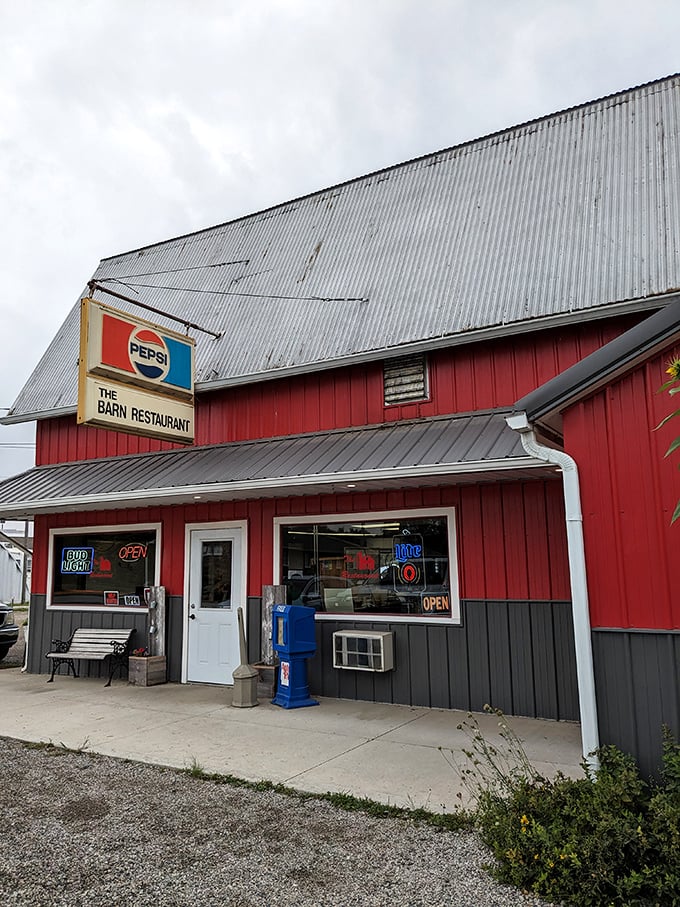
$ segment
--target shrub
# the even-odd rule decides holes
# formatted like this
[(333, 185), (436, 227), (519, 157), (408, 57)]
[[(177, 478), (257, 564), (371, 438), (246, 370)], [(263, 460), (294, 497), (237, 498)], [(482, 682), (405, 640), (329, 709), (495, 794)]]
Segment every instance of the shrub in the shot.
[(680, 747), (668, 730), (664, 728), (662, 783), (653, 794), (649, 804), (648, 817), (648, 827), (649, 851), (653, 856), (647, 867), (647, 880), (660, 904), (680, 904)]
[[(584, 763), (585, 778), (573, 779), (559, 775), (550, 781), (533, 771), (523, 774), (518, 761), (499, 771), (498, 750), (480, 742), (480, 735), (473, 732), (474, 750), (467, 753), (472, 763), (471, 775), (478, 779), (478, 823), (481, 836), (498, 861), (491, 871), (498, 880), (558, 902), (597, 907), (608, 905), (680, 905), (680, 748), (667, 730), (664, 735), (662, 779), (657, 783), (645, 783), (634, 760), (611, 745), (598, 750), (599, 768), (596, 772)], [(516, 737), (512, 748), (522, 747)], [(504, 736), (511, 732), (504, 723)], [(489, 771), (490, 759), (495, 766)]]

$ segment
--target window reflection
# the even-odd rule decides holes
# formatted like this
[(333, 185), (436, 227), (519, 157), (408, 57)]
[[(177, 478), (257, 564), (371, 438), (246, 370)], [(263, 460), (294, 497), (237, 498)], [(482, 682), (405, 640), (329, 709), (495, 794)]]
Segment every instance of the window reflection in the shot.
[(399, 517), (375, 520), (330, 522), (282, 526), (282, 550), (283, 580), (288, 590), (288, 602), (315, 608), (319, 611), (345, 614), (360, 613), (451, 617), (449, 578), (448, 525), (446, 516), (427, 517)]

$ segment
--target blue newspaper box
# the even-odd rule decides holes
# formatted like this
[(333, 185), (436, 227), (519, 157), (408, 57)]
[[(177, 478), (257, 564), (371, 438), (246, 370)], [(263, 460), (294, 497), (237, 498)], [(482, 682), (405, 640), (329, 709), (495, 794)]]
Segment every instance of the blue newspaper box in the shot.
[(310, 697), (307, 680), (307, 659), (316, 653), (315, 611), (304, 606), (288, 605), (274, 605), (272, 613), (272, 640), (274, 650), (278, 653), (279, 661), (277, 691), (272, 703), (285, 708), (293, 708), (320, 704)]

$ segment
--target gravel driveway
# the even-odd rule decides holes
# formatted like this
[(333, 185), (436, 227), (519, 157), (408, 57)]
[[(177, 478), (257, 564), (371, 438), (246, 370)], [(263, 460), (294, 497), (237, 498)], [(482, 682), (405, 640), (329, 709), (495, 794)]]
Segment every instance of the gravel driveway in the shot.
[(452, 905), (509, 907), (543, 902), (496, 884), (482, 868), (489, 856), (473, 833), (442, 831), (406, 820), (374, 818), (362, 813), (341, 811), (327, 802), (218, 783), (171, 770), (52, 746), (38, 746), (0, 737), (2, 768), (0, 803), (3, 819), (3, 857), (0, 863), (0, 902), (4, 905), (91, 907), (98, 905), (191, 905), (197, 907), (266, 907), (270, 905), (377, 905)]
[[(303, 907), (388, 907), (513, 907), (517, 905), (542, 905), (546, 903), (495, 883), (483, 868), (490, 855), (473, 833), (442, 831), (406, 820), (377, 818), (339, 809), (326, 802), (217, 783), (176, 771), (53, 746), (38, 746), (0, 737), (0, 809), (3, 819), (3, 857), (0, 861), (0, 904), (27, 907), (128, 907), (277, 907), (282, 904)], [(22, 637), (1, 665), (16, 670), (24, 662)]]

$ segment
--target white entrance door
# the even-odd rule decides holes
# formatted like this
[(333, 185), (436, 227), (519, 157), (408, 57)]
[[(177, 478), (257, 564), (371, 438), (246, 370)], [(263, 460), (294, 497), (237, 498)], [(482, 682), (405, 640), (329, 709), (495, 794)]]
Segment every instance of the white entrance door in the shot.
[(188, 652), (187, 681), (221, 684), (233, 684), (232, 674), (240, 662), (237, 609), (240, 605), (245, 609), (244, 528), (240, 526), (228, 526), (224, 528), (190, 529), (189, 538), (187, 646)]

